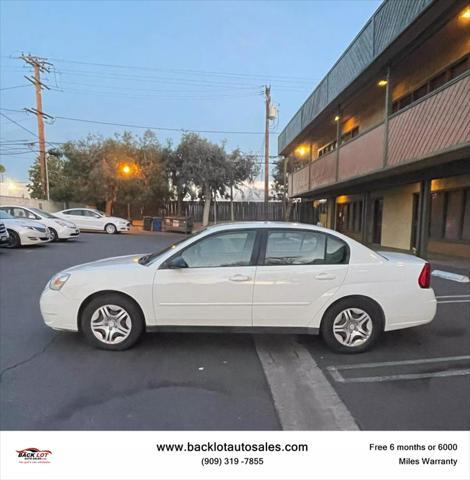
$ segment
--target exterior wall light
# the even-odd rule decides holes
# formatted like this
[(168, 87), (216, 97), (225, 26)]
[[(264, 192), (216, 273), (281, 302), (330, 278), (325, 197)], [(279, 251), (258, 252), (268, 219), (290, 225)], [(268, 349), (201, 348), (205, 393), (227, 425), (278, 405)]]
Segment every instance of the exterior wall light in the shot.
[(307, 153), (307, 149), (303, 146), (300, 146), (295, 149), (296, 156), (303, 156)]
[(337, 122), (340, 120), (340, 116), (338, 115), (337, 114), (334, 118), (334, 121)]
[(378, 81), (377, 84), (380, 87), (385, 87), (387, 84), (388, 83), (387, 80), (383, 79), (382, 79)]
[(470, 21), (470, 6), (467, 6), (460, 14), (459, 16), (461, 20), (468, 21)]

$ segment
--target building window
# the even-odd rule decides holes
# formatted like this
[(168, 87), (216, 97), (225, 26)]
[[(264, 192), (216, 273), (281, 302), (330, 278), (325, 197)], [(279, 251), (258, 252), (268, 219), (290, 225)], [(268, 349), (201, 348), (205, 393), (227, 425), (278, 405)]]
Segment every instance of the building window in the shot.
[(342, 134), (341, 139), (341, 143), (344, 143), (351, 139), (355, 137), (359, 134), (359, 127), (357, 126), (353, 128)]
[(320, 157), (336, 149), (336, 144), (337, 144), (336, 140), (334, 141), (329, 143), (323, 147), (318, 150), (318, 157)]
[(346, 233), (360, 233), (362, 225), (362, 201), (355, 201), (346, 203), (338, 204), (337, 209), (338, 213), (337, 220), (337, 227), (338, 231)]
[(469, 64), (470, 62), (468, 57), (467, 57), (453, 65), (450, 70), (450, 78), (453, 79), (457, 77), (466, 72), (469, 68)]
[(470, 189), (460, 189), (458, 190), (433, 192), (431, 198), (431, 218), (429, 230), (430, 239), (438, 240), (459, 241), (470, 242)]
[(470, 69), (470, 58), (468, 55), (459, 60), (426, 81), (423, 85), (411, 92), (409, 92), (403, 96), (395, 100), (392, 104), (392, 113), (395, 113), (423, 97), (427, 94), (441, 87), (451, 80), (461, 75)]

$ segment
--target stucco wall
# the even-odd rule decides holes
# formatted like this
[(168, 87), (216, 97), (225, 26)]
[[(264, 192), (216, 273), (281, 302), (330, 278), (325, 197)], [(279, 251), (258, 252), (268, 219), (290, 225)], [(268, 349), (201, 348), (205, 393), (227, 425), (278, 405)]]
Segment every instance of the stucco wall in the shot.
[(86, 205), (84, 204), (72, 202), (68, 202), (68, 204), (64, 202), (59, 202), (37, 199), (32, 199), (20, 197), (4, 196), (0, 196), (0, 205), (15, 205), (39, 208), (52, 213), (68, 208), (79, 207), (83, 207)]
[(383, 191), (383, 208), (382, 231), (382, 246), (400, 249), (410, 249), (411, 239), (413, 204), (413, 193), (419, 192), (419, 184), (412, 184), (397, 188)]

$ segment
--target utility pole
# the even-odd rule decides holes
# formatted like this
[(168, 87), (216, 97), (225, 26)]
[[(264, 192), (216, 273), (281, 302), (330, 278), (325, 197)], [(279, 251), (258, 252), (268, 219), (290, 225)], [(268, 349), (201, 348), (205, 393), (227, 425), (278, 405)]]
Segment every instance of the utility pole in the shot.
[(265, 87), (265, 105), (266, 109), (265, 118), (265, 185), (264, 206), (266, 219), (268, 219), (269, 186), (269, 122), (270, 118), (271, 98), (271, 87), (267, 85)]
[(46, 152), (46, 147), (44, 123), (44, 117), (48, 118), (52, 118), (51, 116), (44, 113), (42, 106), (42, 89), (44, 88), (49, 89), (49, 87), (41, 82), (40, 75), (42, 73), (50, 72), (51, 63), (42, 58), (23, 54), (20, 57), (23, 61), (32, 66), (34, 70), (34, 76), (33, 78), (26, 76), (24, 77), (33, 84), (35, 88), (36, 108), (25, 110), (36, 115), (38, 127), (39, 151), (39, 156), (40, 172), (44, 195), (47, 200), (49, 200), (49, 187)]

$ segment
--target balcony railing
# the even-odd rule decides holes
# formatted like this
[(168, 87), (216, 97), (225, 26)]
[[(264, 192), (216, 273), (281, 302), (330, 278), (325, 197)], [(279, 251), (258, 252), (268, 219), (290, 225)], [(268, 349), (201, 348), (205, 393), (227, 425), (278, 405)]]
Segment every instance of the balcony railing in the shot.
[(417, 102), (389, 117), (388, 128), (388, 154), (386, 159), (385, 140), (385, 123), (381, 124), (342, 145), (339, 149), (319, 158), (300, 170), (291, 175), (289, 195), (294, 196), (316, 191), (332, 185), (377, 172), (385, 168), (390, 169), (401, 165), (418, 161), (424, 158), (466, 145), (470, 142), (470, 101), (470, 73), (431, 93)]

